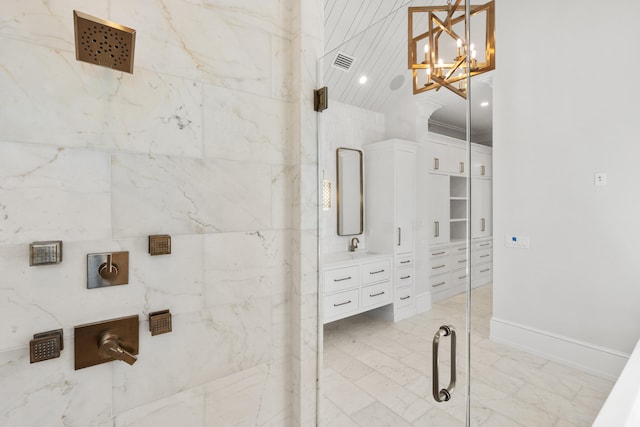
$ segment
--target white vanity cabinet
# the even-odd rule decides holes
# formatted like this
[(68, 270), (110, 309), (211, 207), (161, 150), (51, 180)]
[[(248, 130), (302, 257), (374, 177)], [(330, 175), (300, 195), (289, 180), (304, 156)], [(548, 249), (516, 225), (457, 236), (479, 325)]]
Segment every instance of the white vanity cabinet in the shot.
[[(365, 229), (367, 249), (373, 252), (393, 254), (393, 264), (394, 305), (386, 316), (396, 321), (415, 314), (415, 269), (414, 265), (416, 186), (416, 143), (394, 139), (364, 145), (365, 179)], [(431, 166), (440, 166), (440, 161), (437, 156)]]
[(492, 178), (492, 152), (491, 148), (476, 145), (472, 147), (472, 177)]
[(421, 160), (421, 168), (425, 168), (429, 172), (442, 173), (446, 173), (449, 165), (448, 154), (448, 146), (444, 144), (433, 143), (425, 147), (426, 151), (423, 155)]
[(484, 178), (472, 178), (472, 196), (471, 200), (472, 206), (471, 230), (472, 238), (482, 238), (492, 236), (492, 180)]
[(358, 258), (359, 253), (351, 253), (337, 254), (333, 256), (329, 256), (322, 272), (323, 296), (323, 323), (327, 323), (393, 303), (392, 264), (392, 257), (388, 255), (364, 255)]
[(457, 146), (449, 145), (448, 148), (448, 171), (447, 171), (450, 175), (463, 176), (468, 176), (467, 155), (465, 148)]
[(418, 197), (426, 197), (425, 205), (428, 211), (426, 217), (426, 231), (427, 231), (430, 245), (435, 245), (449, 242), (450, 238), (450, 179), (448, 175), (429, 173), (426, 177), (425, 185), (420, 187), (417, 193)]

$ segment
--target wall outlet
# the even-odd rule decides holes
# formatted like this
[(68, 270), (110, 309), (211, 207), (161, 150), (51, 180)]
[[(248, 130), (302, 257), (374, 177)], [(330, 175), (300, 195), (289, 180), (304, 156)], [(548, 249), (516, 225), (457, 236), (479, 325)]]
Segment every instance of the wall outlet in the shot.
[(509, 234), (505, 236), (505, 246), (513, 248), (523, 248), (528, 249), (530, 245), (530, 241), (528, 236), (524, 236), (513, 234)]
[(599, 172), (594, 174), (594, 184), (597, 186), (603, 186), (607, 185), (607, 174), (603, 172)]

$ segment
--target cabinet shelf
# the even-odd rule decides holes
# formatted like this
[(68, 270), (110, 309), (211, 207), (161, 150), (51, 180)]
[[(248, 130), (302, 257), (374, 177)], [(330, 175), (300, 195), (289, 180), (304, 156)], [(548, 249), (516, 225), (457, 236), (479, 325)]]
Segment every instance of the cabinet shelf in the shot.
[(451, 244), (464, 243), (468, 242), (467, 241), (466, 238), (462, 237), (460, 238), (452, 238), (450, 241)]
[(468, 203), (466, 199), (450, 199), (450, 214), (449, 216), (451, 220), (456, 219), (466, 219), (468, 214), (467, 209)]
[(450, 200), (455, 201), (466, 201), (469, 199), (466, 197), (450, 197)]
[(460, 222), (466, 222), (467, 220), (467, 218), (451, 218), (450, 221), (451, 223)]
[(451, 198), (460, 199), (467, 199), (467, 177), (450, 176), (450, 194)]

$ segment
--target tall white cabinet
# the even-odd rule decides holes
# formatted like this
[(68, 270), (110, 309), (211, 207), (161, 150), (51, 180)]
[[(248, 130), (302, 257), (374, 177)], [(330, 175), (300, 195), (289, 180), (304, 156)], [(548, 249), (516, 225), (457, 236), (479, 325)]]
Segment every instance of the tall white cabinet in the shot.
[[(418, 312), (429, 310), (431, 302), (447, 298), (465, 290), (468, 273), (472, 278), (472, 286), (479, 286), (492, 281), (492, 258), (491, 171), (491, 148), (472, 143), (470, 164), (464, 142), (453, 138), (431, 133), (428, 142), (419, 145), (417, 155), (417, 186), (416, 201), (417, 205), (416, 270), (417, 279), (415, 289)], [(467, 243), (467, 234), (471, 227), (471, 248)], [(468, 194), (468, 179), (471, 179), (471, 199)], [(469, 219), (469, 202), (472, 214)]]
[(389, 253), (393, 255), (393, 305), (386, 308), (386, 314), (395, 321), (415, 315), (415, 268), (414, 263), (416, 208), (415, 202), (416, 182), (416, 145), (412, 142), (395, 139), (364, 145), (365, 174), (365, 228), (367, 248), (370, 252)]

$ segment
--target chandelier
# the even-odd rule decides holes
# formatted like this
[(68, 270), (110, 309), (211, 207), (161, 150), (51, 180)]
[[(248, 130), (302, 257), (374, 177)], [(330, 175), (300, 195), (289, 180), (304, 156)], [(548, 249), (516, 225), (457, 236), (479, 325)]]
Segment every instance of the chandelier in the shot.
[[(495, 17), (495, 2), (491, 1), (483, 5), (471, 5), (469, 16), (472, 31), (471, 41), (466, 41), (466, 7), (461, 5), (462, 0), (449, 0), (446, 6), (408, 7), (408, 67), (413, 72), (413, 93), (415, 94), (444, 87), (467, 99), (467, 78), (495, 69), (495, 39), (494, 35)], [(475, 36), (484, 40), (474, 40)]]

